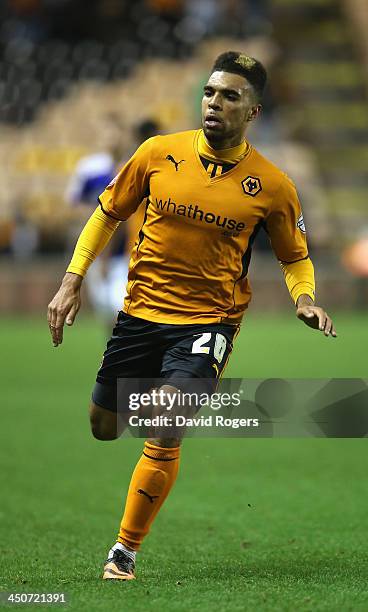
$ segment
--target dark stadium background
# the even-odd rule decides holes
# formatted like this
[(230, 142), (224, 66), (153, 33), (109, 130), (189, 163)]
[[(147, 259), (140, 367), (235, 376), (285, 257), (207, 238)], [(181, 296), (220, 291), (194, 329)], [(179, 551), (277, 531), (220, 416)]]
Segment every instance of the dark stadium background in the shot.
[(90, 437), (85, 409), (106, 338), (106, 329), (84, 298), (83, 309), (61, 347), (53, 350), (46, 323), (46, 307), (59, 283), (71, 253), (70, 208), (65, 201), (65, 188), (79, 158), (96, 150), (96, 126), (103, 113), (114, 113), (122, 120), (124, 156), (132, 152), (136, 124), (148, 118), (158, 121), (164, 133), (199, 126), (201, 89), (215, 55), (227, 49), (241, 50), (262, 60), (270, 73), (262, 118), (250, 129), (249, 140), (295, 180), (303, 203), (311, 255), (316, 269), (318, 302), (327, 309), (336, 323), (338, 339), (326, 338), (297, 322), (280, 270), (262, 234), (254, 252), (251, 275), (254, 297), (226, 375), (253, 378), (367, 378), (368, 206), (368, 10), (365, 0), (202, 0), (2, 0), (0, 7), (0, 306), (2, 406), (1, 426), (0, 591), (67, 592), (72, 610), (118, 609), (205, 610), (366, 610), (368, 601), (364, 580), (366, 573), (366, 439), (247, 439), (186, 440), (181, 474), (174, 490), (143, 547), (136, 584), (105, 584), (100, 581), (101, 563), (116, 532), (129, 475), (143, 441), (130, 439), (110, 444), (99, 443)]

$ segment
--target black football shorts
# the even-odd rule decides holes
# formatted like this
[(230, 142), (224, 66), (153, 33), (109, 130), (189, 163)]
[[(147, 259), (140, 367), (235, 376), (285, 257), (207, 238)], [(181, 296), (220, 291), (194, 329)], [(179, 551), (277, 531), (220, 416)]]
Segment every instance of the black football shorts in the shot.
[(198, 378), (213, 381), (213, 391), (227, 362), (233, 347), (233, 339), (239, 329), (238, 325), (220, 324), (190, 324), (186, 325), (157, 323), (134, 317), (121, 311), (118, 316), (117, 322), (103, 356), (102, 363), (98, 372), (92, 398), (95, 404), (112, 411), (117, 411), (117, 379), (165, 379), (173, 385), (181, 378)]

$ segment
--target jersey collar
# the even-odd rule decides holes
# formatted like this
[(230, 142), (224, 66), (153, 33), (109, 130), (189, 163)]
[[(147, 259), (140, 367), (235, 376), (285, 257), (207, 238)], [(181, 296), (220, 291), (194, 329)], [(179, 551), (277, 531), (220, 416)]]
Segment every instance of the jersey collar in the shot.
[(214, 161), (224, 161), (230, 163), (236, 163), (242, 160), (246, 156), (249, 151), (250, 145), (245, 141), (235, 147), (221, 150), (213, 149), (208, 143), (205, 138), (202, 128), (199, 132), (199, 136), (197, 142), (198, 151), (199, 155)]

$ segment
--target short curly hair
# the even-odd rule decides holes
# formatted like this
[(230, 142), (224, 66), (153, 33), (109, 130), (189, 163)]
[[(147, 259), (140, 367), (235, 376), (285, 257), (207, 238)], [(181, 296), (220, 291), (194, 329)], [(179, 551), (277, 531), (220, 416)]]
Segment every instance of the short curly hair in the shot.
[(258, 100), (261, 100), (267, 79), (267, 73), (263, 65), (257, 60), (240, 52), (229, 51), (219, 55), (216, 59), (212, 69), (212, 73), (216, 71), (223, 71), (237, 74), (244, 77), (252, 86)]

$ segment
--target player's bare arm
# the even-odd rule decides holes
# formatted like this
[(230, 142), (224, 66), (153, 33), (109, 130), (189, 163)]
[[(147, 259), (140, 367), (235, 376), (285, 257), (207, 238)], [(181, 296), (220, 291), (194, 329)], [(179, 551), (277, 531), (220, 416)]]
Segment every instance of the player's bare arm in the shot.
[(64, 322), (68, 325), (72, 325), (79, 310), (81, 305), (80, 290), (83, 277), (73, 273), (67, 272), (64, 277), (58, 291), (48, 306), (47, 317), (49, 327), (53, 343), (56, 348), (63, 340), (63, 332)]
[(336, 331), (333, 324), (332, 320), (324, 310), (324, 309), (315, 305), (312, 299), (309, 295), (303, 294), (298, 298), (296, 316), (307, 325), (315, 329), (322, 331), (327, 338), (330, 334), (333, 337), (337, 337)]

